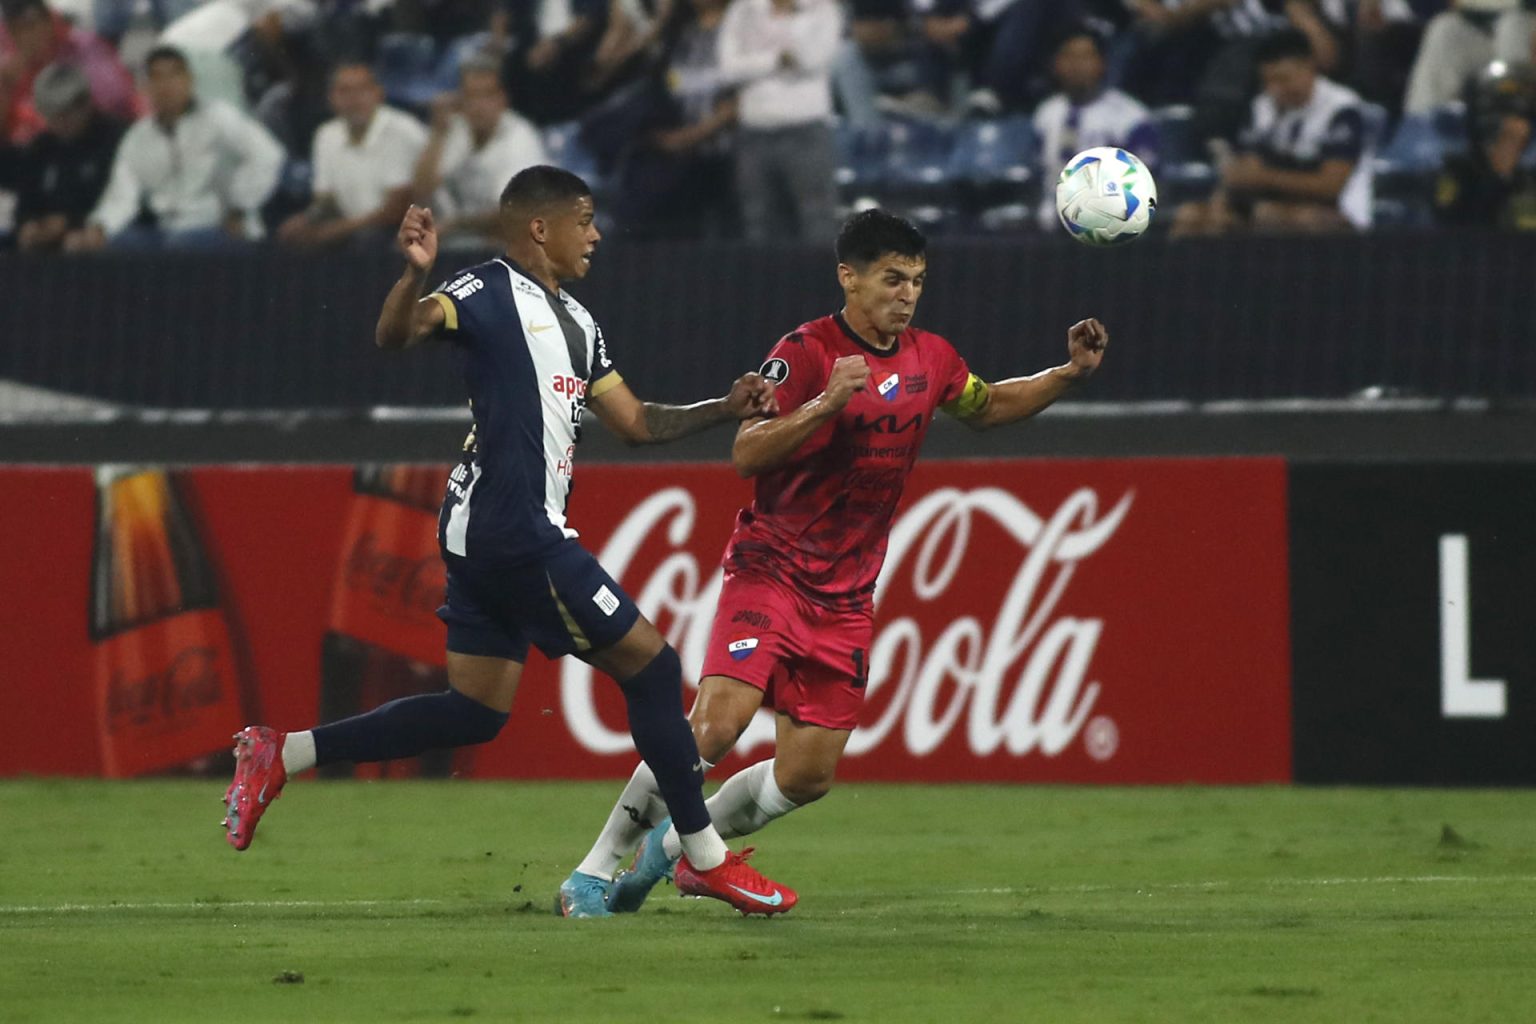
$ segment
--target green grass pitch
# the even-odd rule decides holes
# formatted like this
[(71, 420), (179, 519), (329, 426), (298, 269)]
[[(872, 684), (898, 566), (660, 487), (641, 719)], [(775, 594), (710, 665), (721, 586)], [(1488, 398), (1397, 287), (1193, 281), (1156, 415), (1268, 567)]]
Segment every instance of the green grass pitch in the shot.
[(0, 1020), (8, 1022), (169, 1022), (602, 1021), (625, 1022), (927, 1021), (1158, 1022), (1511, 1022), (1536, 1020), (1536, 791), (849, 786), (756, 837), (760, 867), (799, 889), (802, 904), (786, 918), (745, 920), (717, 902), (680, 899), (665, 885), (637, 916), (571, 923), (551, 915), (555, 887), (583, 852), (617, 789), (614, 784), (294, 783), (269, 815), (250, 852), (235, 854), (218, 829), (221, 782), (0, 782)]

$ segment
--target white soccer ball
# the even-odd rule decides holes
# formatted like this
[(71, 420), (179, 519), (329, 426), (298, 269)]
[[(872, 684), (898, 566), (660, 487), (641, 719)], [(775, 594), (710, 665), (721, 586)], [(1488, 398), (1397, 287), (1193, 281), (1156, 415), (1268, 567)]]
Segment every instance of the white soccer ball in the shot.
[(1056, 189), (1057, 210), (1062, 224), (1075, 239), (1088, 245), (1101, 246), (1121, 245), (1140, 237), (1148, 228), (1157, 205), (1156, 183), (1144, 163), (1128, 150), (1112, 147), (1098, 147), (1079, 153), (1061, 170)]

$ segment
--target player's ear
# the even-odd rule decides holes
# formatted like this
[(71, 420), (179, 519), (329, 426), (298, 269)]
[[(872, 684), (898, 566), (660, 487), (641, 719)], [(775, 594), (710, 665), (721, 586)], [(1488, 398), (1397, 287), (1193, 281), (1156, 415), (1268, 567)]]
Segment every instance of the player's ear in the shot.
[(844, 290), (849, 292), (853, 291), (857, 280), (858, 274), (855, 268), (845, 263), (839, 263), (837, 269), (838, 278), (840, 283)]

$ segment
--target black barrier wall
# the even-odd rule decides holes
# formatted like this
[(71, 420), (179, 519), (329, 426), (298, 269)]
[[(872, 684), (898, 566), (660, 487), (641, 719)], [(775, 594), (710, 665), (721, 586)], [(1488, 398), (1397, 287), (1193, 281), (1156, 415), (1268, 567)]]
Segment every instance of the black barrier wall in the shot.
[(1450, 465), (1292, 466), (1290, 489), (1293, 643), (1294, 768), (1297, 781), (1320, 783), (1529, 785), (1536, 782), (1536, 461), (1516, 464)]
[[(1100, 316), (1113, 329), (1113, 366), (1083, 395), (1118, 400), (1339, 397), (1373, 386), (1428, 397), (1536, 398), (1536, 304), (1529, 294), (1536, 238), (1516, 235), (1437, 234), (1318, 240), (1147, 241), (1120, 251), (1093, 251), (1056, 238), (936, 243), (918, 323), (950, 337), (979, 373), (992, 378), (1032, 371), (1063, 357), (1065, 328), (1086, 315)], [(246, 254), (0, 258), (6, 296), (0, 307), (0, 378), (149, 407), (230, 409), (460, 404), (464, 391), (447, 353), (379, 354), (371, 344), (377, 309), (401, 264), (390, 252), (299, 255), (263, 248)], [(602, 322), (616, 363), (642, 395), (677, 401), (721, 392), (733, 377), (756, 366), (780, 334), (841, 304), (830, 252), (799, 247), (630, 243), (604, 242), (590, 278), (570, 288)], [(478, 259), (449, 253), (439, 261), (440, 279)]]

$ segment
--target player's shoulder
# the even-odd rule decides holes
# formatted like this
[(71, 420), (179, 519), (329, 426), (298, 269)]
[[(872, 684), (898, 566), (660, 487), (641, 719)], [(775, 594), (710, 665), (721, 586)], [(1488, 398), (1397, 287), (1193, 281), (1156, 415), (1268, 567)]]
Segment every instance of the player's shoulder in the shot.
[(504, 292), (508, 284), (508, 276), (504, 268), (495, 259), (479, 264), (458, 270), (447, 276), (441, 285), (433, 290), (447, 295), (458, 303), (468, 302), (480, 296)]
[(1117, 89), (1107, 89), (1101, 97), (1102, 104), (1114, 115), (1125, 118), (1145, 118), (1149, 112), (1147, 107), (1140, 101), (1134, 97)]
[(804, 349), (821, 349), (836, 341), (841, 332), (835, 316), (828, 315), (804, 323), (785, 334), (780, 340), (780, 345), (795, 346)]
[(926, 354), (941, 355), (949, 355), (957, 352), (955, 346), (944, 336), (937, 333), (913, 326), (908, 328), (904, 336), (905, 340)]

